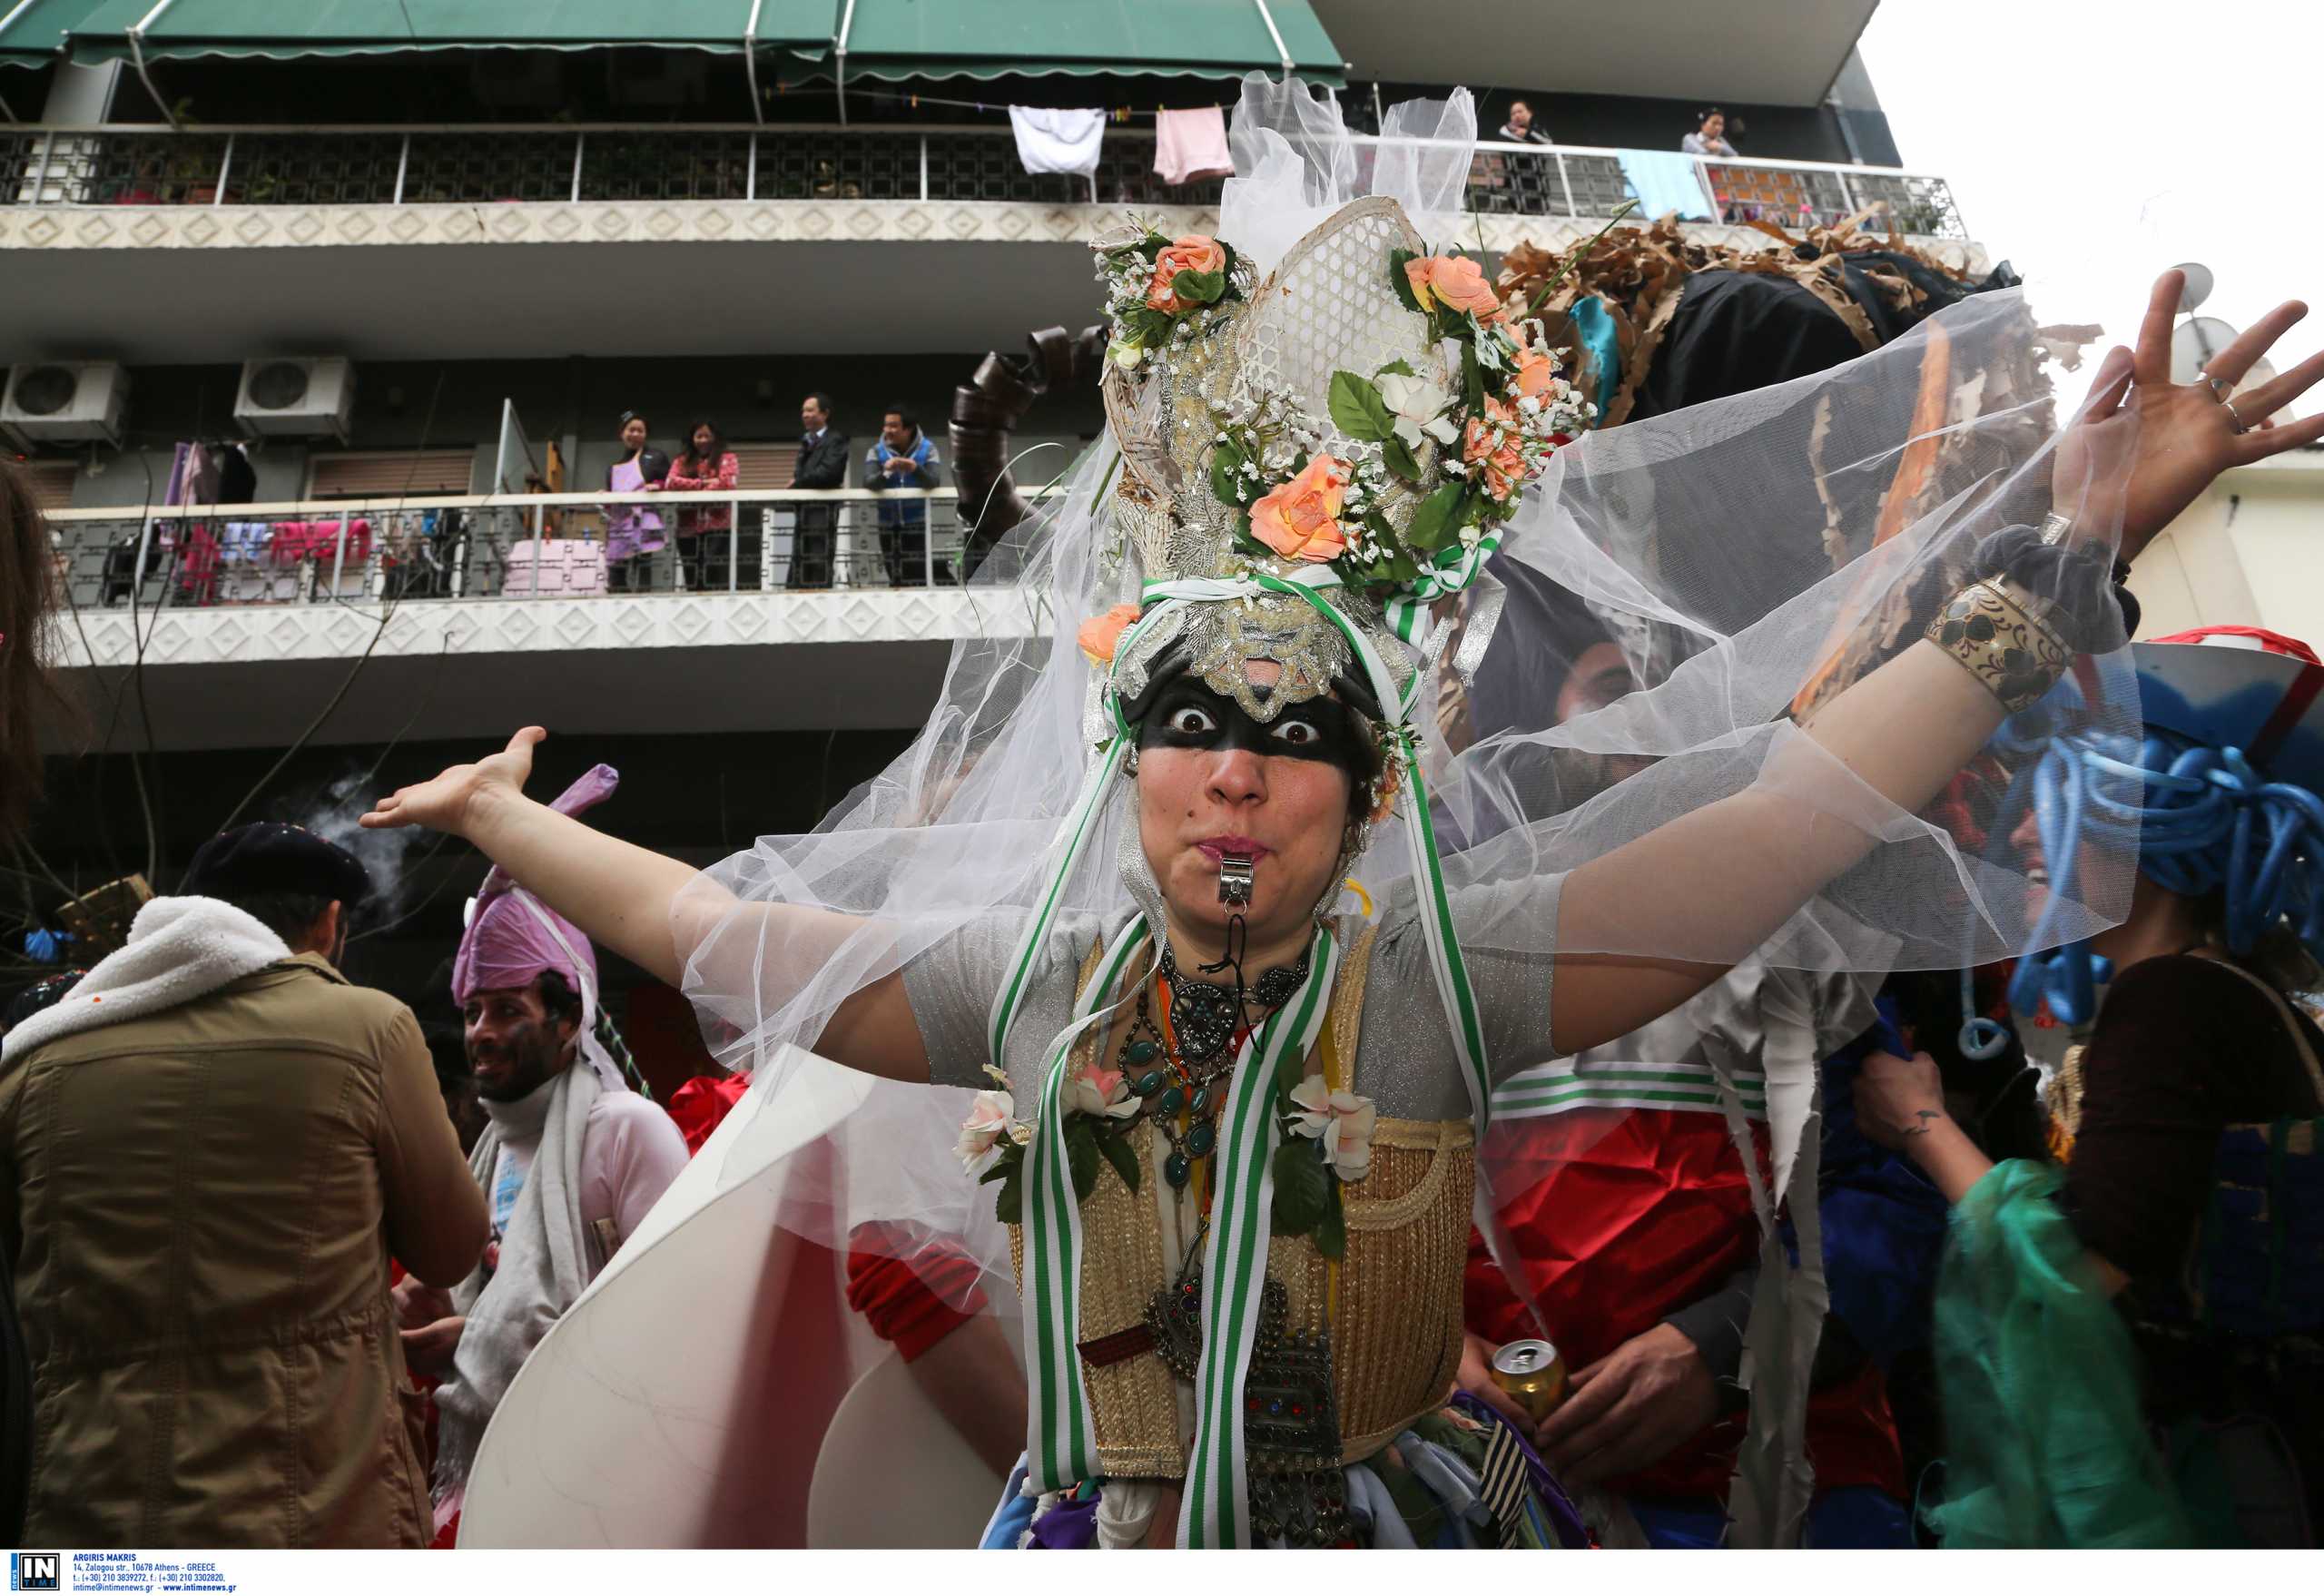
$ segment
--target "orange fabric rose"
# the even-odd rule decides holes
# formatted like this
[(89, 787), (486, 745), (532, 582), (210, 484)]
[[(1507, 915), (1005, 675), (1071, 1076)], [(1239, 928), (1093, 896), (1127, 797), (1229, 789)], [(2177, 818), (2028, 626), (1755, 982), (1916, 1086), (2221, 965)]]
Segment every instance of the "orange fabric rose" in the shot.
[(1506, 500), (1526, 474), (1515, 411), (1500, 399), (1487, 398), (1485, 419), (1472, 419), (1465, 427), (1463, 440), (1463, 458), (1471, 467), (1485, 470), (1488, 490), (1495, 500)]
[(1324, 564), (1336, 557), (1346, 548), (1346, 539), (1337, 522), (1349, 474), (1344, 464), (1328, 454), (1318, 454), (1291, 480), (1264, 496), (1251, 507), (1252, 534), (1281, 557)]
[(1501, 309), (1499, 298), (1483, 276), (1482, 269), (1476, 261), (1462, 256), (1418, 257), (1404, 263), (1408, 283), (1424, 310), (1439, 303), (1454, 313), (1470, 312), (1487, 319)]
[(1147, 308), (1176, 315), (1190, 307), (1177, 299), (1175, 291), (1176, 279), (1181, 271), (1208, 273), (1222, 271), (1226, 261), (1224, 249), (1215, 239), (1203, 235), (1186, 235), (1176, 240), (1158, 255), (1146, 300)]
[(1108, 665), (1113, 660), (1122, 633), (1139, 617), (1139, 605), (1125, 603), (1113, 607), (1103, 615), (1088, 618), (1078, 630), (1077, 640), (1079, 647), (1094, 665)]
[(1539, 398), (1550, 393), (1557, 380), (1557, 364), (1547, 352), (1522, 347), (1519, 351), (1515, 378), (1519, 396)]

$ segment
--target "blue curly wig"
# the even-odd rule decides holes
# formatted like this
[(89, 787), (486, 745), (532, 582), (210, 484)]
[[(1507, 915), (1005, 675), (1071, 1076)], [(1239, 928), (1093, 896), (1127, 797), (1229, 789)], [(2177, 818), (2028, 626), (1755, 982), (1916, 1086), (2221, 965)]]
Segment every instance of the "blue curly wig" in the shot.
[[(2140, 872), (2171, 892), (2221, 901), (2221, 934), (2230, 952), (2248, 955), (2274, 927), (2286, 926), (2318, 957), (2324, 958), (2324, 800), (2305, 787), (2269, 779), (2236, 748), (2211, 746), (2151, 726), (2142, 740), (2088, 730), (2057, 731), (2080, 718), (2081, 698), (2068, 677), (2041, 703), (2008, 722), (1995, 742), (2006, 753), (2035, 756), (2007, 790), (1989, 836), (2001, 852), (2030, 805), (2051, 872), (2051, 896), (2035, 928), (2037, 945), (2053, 927), (2074, 890), (2081, 844), (2089, 840), (2138, 857)], [(2008, 995), (2014, 1009), (2029, 1014), (2046, 998), (2052, 1015), (2068, 1027), (2087, 1023), (2093, 1017), (2095, 987), (2112, 974), (2108, 963), (2082, 941), (2021, 959)]]

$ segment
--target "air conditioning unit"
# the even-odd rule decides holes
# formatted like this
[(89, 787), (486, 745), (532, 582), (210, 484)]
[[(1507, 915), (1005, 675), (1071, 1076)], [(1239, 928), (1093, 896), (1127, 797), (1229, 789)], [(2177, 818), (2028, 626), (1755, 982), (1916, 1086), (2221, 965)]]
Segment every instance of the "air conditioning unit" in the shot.
[(100, 440), (118, 446), (129, 386), (128, 373), (115, 361), (28, 363), (9, 368), (5, 395), (0, 395), (0, 424), (25, 444), (40, 441), (76, 442)]
[(340, 356), (252, 359), (244, 365), (234, 410), (236, 419), (256, 435), (310, 436), (328, 434), (346, 442), (354, 394), (355, 370), (351, 361)]

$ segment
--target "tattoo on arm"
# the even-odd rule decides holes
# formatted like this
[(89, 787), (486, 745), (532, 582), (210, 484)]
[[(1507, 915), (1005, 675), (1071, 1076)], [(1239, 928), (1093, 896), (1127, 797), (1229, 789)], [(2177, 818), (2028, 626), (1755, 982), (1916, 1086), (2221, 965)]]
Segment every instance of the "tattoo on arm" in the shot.
[(1927, 1134), (1931, 1128), (1930, 1122), (1945, 1117), (1940, 1110), (1923, 1109), (1915, 1111), (1918, 1123), (1903, 1130), (1902, 1135), (1907, 1137)]

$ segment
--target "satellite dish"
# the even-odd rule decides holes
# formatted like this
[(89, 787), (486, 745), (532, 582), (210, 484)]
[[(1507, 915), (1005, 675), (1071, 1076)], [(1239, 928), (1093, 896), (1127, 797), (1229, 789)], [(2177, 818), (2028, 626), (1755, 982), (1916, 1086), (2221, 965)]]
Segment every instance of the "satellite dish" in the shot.
[(2178, 308), (2179, 313), (2191, 313), (2208, 299), (2215, 286), (2214, 275), (2207, 266), (2197, 262), (2185, 262), (2174, 268), (2186, 275)]
[[(2211, 360), (2240, 336), (2232, 326), (2216, 318), (2192, 317), (2174, 330), (2171, 344), (2171, 381), (2186, 386), (2204, 380), (2203, 372)], [(2228, 397), (2232, 398), (2273, 380), (2277, 372), (2265, 358), (2256, 360), (2234, 385)], [(2277, 411), (2272, 419), (2281, 421), (2292, 419), (2289, 408)], [(2246, 419), (2255, 422), (2260, 419), (2245, 411)]]
[(2229, 347), (2239, 335), (2238, 330), (2220, 319), (2196, 316), (2180, 324), (2173, 331), (2171, 342), (2171, 379), (2178, 384), (2191, 384), (2202, 380), (2201, 372), (2208, 361)]

